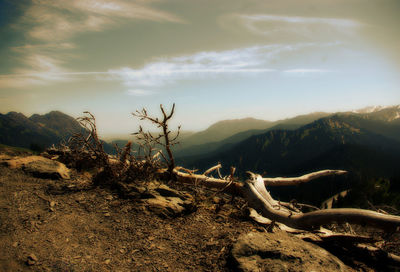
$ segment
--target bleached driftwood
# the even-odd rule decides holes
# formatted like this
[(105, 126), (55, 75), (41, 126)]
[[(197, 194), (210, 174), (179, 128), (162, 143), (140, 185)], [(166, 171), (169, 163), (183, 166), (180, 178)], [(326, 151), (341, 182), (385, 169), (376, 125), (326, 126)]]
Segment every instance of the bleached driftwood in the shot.
[(395, 229), (400, 226), (400, 217), (398, 216), (384, 214), (368, 210), (347, 208), (321, 210), (305, 213), (297, 212), (289, 209), (282, 205), (277, 201), (273, 199), (265, 187), (263, 178), (259, 175), (251, 174), (251, 178), (247, 180), (242, 188), (245, 197), (251, 206), (260, 212), (265, 217), (271, 220), (279, 222), (296, 229), (304, 229), (308, 230), (317, 228), (323, 225), (335, 222), (340, 223), (344, 222), (362, 225), (368, 225), (383, 229)]
[[(179, 182), (196, 185), (201, 185), (209, 188), (213, 188), (221, 190), (223, 189), (227, 192), (234, 194), (241, 194), (241, 190), (242, 184), (237, 182), (234, 182), (230, 179), (213, 178), (203, 174), (196, 174), (192, 171), (186, 169), (182, 167), (175, 167), (173, 172)], [(207, 174), (211, 172), (211, 171), (219, 169), (219, 165), (215, 166), (204, 172)], [(210, 171), (208, 170), (213, 169)]]
[(222, 166), (220, 163), (218, 164), (217, 165), (210, 168), (203, 173), (204, 176), (206, 176), (212, 172), (221, 168), (222, 168)]
[[(286, 203), (282, 203), (273, 199), (267, 190), (265, 185), (278, 186), (284, 186), (300, 184), (323, 176), (336, 175), (341, 175), (348, 172), (341, 170), (324, 170), (308, 174), (300, 177), (290, 178), (281, 177), (279, 178), (262, 178), (261, 176), (250, 173), (251, 177), (245, 183), (233, 182), (231, 177), (226, 179), (215, 178), (190, 172), (183, 172), (184, 168), (180, 167), (176, 167), (173, 172), (179, 181), (186, 183), (200, 185), (210, 188), (222, 189), (234, 195), (243, 195), (249, 203), (249, 205), (259, 211), (262, 215), (270, 220), (284, 224), (289, 227), (296, 229), (303, 229), (307, 230), (314, 229), (326, 224), (335, 223), (344, 223), (344, 222), (362, 225), (374, 226), (378, 228), (394, 230), (400, 226), (400, 217), (392, 215), (384, 214), (368, 210), (347, 208), (318, 210), (306, 213), (302, 213), (297, 209), (290, 208)], [(218, 165), (209, 169), (215, 170), (221, 167)], [(204, 173), (209, 173), (212, 171), (207, 171)]]
[(268, 178), (263, 178), (263, 180), (265, 184), (265, 186), (286, 186), (295, 185), (308, 182), (314, 179), (316, 179), (324, 176), (337, 175), (342, 175), (347, 173), (347, 171), (341, 170), (322, 170), (316, 172), (310, 173), (299, 177), (289, 178), (284, 177)]

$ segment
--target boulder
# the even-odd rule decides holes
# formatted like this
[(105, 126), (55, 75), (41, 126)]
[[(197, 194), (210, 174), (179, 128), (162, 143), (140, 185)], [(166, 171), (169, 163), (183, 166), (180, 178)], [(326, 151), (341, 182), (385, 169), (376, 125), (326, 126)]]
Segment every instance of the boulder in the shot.
[(238, 271), (250, 272), (251, 271), (342, 271), (354, 271), (345, 265), (336, 257), (325, 250), (313, 244), (304, 241), (299, 238), (290, 235), (285, 232), (281, 231), (276, 233), (267, 233), (253, 232), (241, 235), (233, 247), (231, 253), (232, 266)]
[(20, 169), (24, 170), (26, 172), (31, 174), (36, 177), (42, 178), (61, 179), (70, 179), (70, 171), (63, 163), (40, 156), (30, 156), (26, 157), (0, 157), (0, 163), (7, 166), (11, 168)]
[(194, 208), (194, 201), (193, 197), (189, 194), (177, 191), (163, 184), (155, 186), (150, 184), (149, 190), (142, 194), (142, 200), (148, 210), (149, 210), (164, 218), (167, 217), (176, 217), (181, 215), (187, 213), (191, 212)]

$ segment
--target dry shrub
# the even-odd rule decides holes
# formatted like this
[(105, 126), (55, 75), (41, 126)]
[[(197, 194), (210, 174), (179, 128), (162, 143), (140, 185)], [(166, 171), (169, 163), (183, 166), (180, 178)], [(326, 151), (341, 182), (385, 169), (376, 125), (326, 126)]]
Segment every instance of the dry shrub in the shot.
[(132, 148), (132, 143), (128, 142), (121, 150), (116, 146), (117, 156), (111, 156), (104, 151), (103, 142), (99, 139), (96, 124), (95, 117), (89, 112), (83, 112), (87, 115), (77, 119), (80, 124), (86, 129), (86, 133), (75, 133), (67, 142), (56, 149), (49, 149), (48, 153), (60, 156), (62, 161), (68, 165), (80, 171), (94, 168), (98, 169), (98, 174), (94, 177), (95, 184), (110, 185), (115, 185), (119, 183), (131, 183), (135, 181), (141, 181), (152, 180), (161, 172), (162, 166), (159, 157), (159, 152), (153, 154), (155, 149), (149, 143), (142, 145), (145, 150), (149, 150), (142, 155), (134, 155)]
[(133, 135), (137, 135), (137, 139), (142, 143), (142, 146), (148, 147), (147, 151), (149, 156), (152, 156), (152, 152), (155, 145), (159, 146), (167, 152), (167, 156), (164, 155), (161, 149), (158, 153), (163, 159), (167, 166), (168, 172), (172, 178), (173, 174), (173, 170), (175, 167), (175, 161), (171, 147), (179, 143), (177, 140), (179, 136), (181, 127), (179, 126), (174, 136), (172, 136), (172, 132), (169, 128), (169, 122), (173, 116), (175, 111), (175, 103), (174, 103), (169, 114), (165, 109), (161, 103), (160, 108), (162, 114), (161, 118), (157, 117), (150, 116), (144, 107), (141, 111), (137, 111), (132, 115), (142, 120), (149, 121), (158, 128), (161, 129), (161, 133), (157, 134), (154, 134), (148, 131), (143, 130), (142, 126), (139, 127), (139, 131)]

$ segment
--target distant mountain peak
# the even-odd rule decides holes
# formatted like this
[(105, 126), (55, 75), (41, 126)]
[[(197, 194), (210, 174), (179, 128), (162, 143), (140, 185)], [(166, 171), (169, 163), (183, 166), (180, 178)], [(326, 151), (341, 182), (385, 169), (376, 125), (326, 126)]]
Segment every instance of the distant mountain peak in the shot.
[(10, 117), (20, 117), (25, 118), (27, 117), (23, 114), (19, 112), (11, 111), (6, 114), (6, 115)]
[(384, 107), (382, 106), (369, 106), (359, 109), (351, 111), (355, 113), (360, 113), (362, 114), (375, 112), (380, 110)]
[(222, 120), (215, 123), (208, 127), (210, 128), (217, 127), (221, 125), (248, 125), (250, 121), (251, 122), (254, 124), (264, 125), (266, 124), (273, 123), (270, 121), (258, 119), (251, 117), (245, 117), (247, 118), (242, 118), (232, 119)]
[(364, 118), (374, 120), (384, 121), (387, 122), (391, 122), (400, 120), (400, 105), (395, 105), (391, 106), (372, 106), (364, 108), (359, 110), (355, 110), (349, 113), (360, 115)]
[(400, 105), (383, 106), (377, 105), (379, 106), (368, 106), (364, 108), (356, 110), (354, 110), (351, 112), (362, 114), (378, 112), (387, 109), (400, 110)]

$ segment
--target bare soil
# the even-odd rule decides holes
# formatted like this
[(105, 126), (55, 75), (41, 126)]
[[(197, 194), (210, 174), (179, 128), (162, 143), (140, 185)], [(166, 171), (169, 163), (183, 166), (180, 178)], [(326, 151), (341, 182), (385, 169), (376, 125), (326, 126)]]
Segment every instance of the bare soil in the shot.
[(87, 181), (84, 177), (76, 176), (70, 181), (65, 181), (33, 178), (20, 170), (12, 170), (0, 165), (0, 266), (3, 271), (227, 271), (226, 263), (229, 250), (240, 233), (260, 229), (249, 221), (244, 221), (240, 210), (234, 207), (243, 203), (238, 200), (232, 204), (215, 204), (212, 200), (212, 194), (197, 193), (202, 202), (197, 205), (197, 210), (190, 214), (175, 218), (161, 218), (148, 211), (138, 202), (127, 199), (121, 199), (110, 190), (98, 187), (81, 190), (75, 190)]
[[(174, 218), (162, 218), (147, 209), (142, 202), (132, 199), (123, 199), (110, 189), (92, 186), (90, 174), (73, 172), (70, 180), (41, 179), (30, 176), (21, 170), (11, 169), (0, 165), (0, 271), (232, 271), (229, 258), (231, 249), (241, 234), (252, 232), (265, 232), (266, 230), (249, 220), (245, 214), (244, 201), (238, 197), (231, 201), (230, 196), (199, 188), (171, 183), (168, 186), (187, 192), (196, 198), (196, 210), (188, 214)], [(353, 268), (360, 271), (372, 271), (362, 263)], [(304, 256), (301, 261), (306, 263), (313, 260), (313, 256)], [(397, 244), (388, 243), (386, 247), (395, 246), (394, 252), (398, 251)]]

